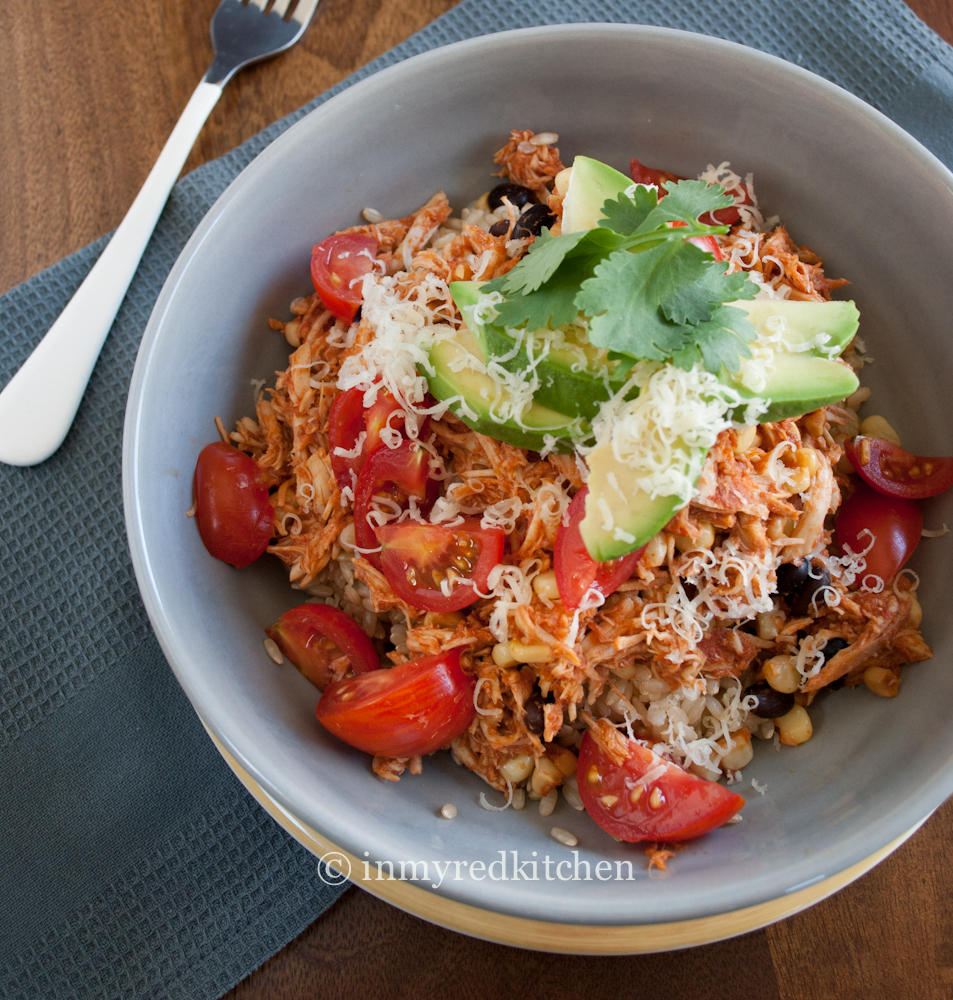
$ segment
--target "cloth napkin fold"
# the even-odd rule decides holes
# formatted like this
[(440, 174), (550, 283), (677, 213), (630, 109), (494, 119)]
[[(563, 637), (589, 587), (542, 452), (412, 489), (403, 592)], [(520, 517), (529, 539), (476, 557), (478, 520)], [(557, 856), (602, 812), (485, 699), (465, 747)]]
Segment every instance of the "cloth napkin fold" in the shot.
[[(74, 427), (60, 451), (37, 469), (0, 468), (4, 512), (0, 526), (0, 636), (0, 997), (207, 998), (219, 996), (288, 942), (331, 904), (342, 890), (323, 884), (317, 861), (275, 825), (241, 787), (214, 749), (164, 660), (140, 602), (127, 549), (121, 505), (120, 450), (125, 397), (140, 338), (162, 283), (193, 229), (231, 180), (271, 141), (309, 110), (373, 72), (431, 48), (478, 34), (539, 24), (594, 21), (641, 23), (693, 30), (741, 42), (786, 58), (849, 89), (897, 121), (949, 165), (953, 163), (953, 51), (898, 0), (723, 0), (717, 5), (701, 0), (465, 0), (451, 12), (304, 107), (219, 159), (192, 172), (175, 187), (94, 373)], [(0, 297), (0, 384), (5, 384), (69, 299), (105, 245), (105, 237)]]

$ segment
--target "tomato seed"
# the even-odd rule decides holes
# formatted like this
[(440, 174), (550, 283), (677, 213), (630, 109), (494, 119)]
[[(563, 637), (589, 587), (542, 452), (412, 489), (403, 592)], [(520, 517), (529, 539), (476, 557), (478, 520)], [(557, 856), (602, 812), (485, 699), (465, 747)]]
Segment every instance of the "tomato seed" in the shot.
[(630, 800), (633, 804), (638, 802), (644, 793), (644, 786), (638, 785), (632, 789), (629, 796)]
[(601, 776), (595, 765), (592, 765), (589, 770), (587, 777), (588, 782), (593, 785), (598, 785), (601, 781)]

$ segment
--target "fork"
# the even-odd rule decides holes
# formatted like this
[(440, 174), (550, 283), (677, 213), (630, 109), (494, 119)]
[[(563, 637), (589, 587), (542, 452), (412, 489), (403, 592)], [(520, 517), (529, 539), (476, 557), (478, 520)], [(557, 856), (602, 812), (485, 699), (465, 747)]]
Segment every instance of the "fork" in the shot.
[(72, 424), (93, 369), (170, 192), (201, 129), (220, 96), (224, 85), (238, 70), (290, 48), (302, 37), (320, 0), (221, 0), (211, 20), (214, 61), (191, 97), (152, 170), (105, 250), (56, 321), (0, 394), (0, 462), (27, 467), (44, 461), (60, 447)]

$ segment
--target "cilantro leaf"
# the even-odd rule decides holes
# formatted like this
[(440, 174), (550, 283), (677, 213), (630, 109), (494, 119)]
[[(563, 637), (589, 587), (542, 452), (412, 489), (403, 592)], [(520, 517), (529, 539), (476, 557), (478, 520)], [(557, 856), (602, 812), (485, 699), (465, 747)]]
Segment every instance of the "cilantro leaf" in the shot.
[(496, 308), (498, 313), (493, 325), (512, 328), (526, 327), (529, 331), (549, 326), (554, 328), (574, 320), (578, 312), (576, 297), (582, 282), (593, 274), (596, 265), (601, 257), (578, 257), (564, 261), (556, 274), (532, 293), (505, 298)]
[(569, 252), (589, 235), (586, 230), (553, 237), (547, 227), (530, 247), (526, 254), (513, 269), (504, 276), (502, 286), (505, 293), (512, 295), (533, 293), (551, 279)]
[(673, 362), (679, 367), (687, 370), (700, 360), (708, 371), (717, 374), (724, 368), (728, 372), (737, 371), (741, 363), (741, 357), (751, 357), (747, 342), (756, 337), (756, 331), (743, 310), (727, 305), (718, 305), (712, 312), (711, 319), (692, 326), (692, 342), (673, 354)]
[(637, 185), (631, 195), (626, 191), (622, 192), (616, 200), (608, 199), (600, 209), (605, 218), (599, 220), (598, 226), (625, 236), (630, 236), (635, 233), (658, 203), (657, 192), (642, 185)]
[[(712, 306), (727, 301), (751, 298), (758, 290), (742, 271), (731, 275), (724, 275), (724, 263), (713, 261), (710, 256), (693, 244), (686, 243), (680, 260), (681, 271), (673, 271), (672, 278), (675, 286), (669, 295), (659, 303), (666, 319), (678, 324), (706, 322), (712, 318)], [(703, 261), (701, 273), (693, 274), (688, 265), (688, 260), (699, 259)]]
[[(718, 185), (709, 185), (704, 181), (686, 180), (668, 186), (669, 192), (645, 218), (636, 231), (635, 235), (651, 233), (665, 226), (667, 222), (675, 221), (697, 226), (698, 218), (703, 214), (733, 205), (735, 201)], [(724, 227), (713, 227), (711, 232), (725, 232)]]
[(594, 276), (584, 281), (575, 301), (578, 308), (592, 318), (589, 327), (589, 340), (596, 346), (618, 351), (640, 358), (663, 361), (685, 346), (689, 332), (686, 326), (667, 322), (660, 309), (661, 300), (672, 293), (672, 270), (679, 267), (678, 258), (683, 255), (684, 243), (668, 241), (640, 253), (617, 251), (596, 266)]

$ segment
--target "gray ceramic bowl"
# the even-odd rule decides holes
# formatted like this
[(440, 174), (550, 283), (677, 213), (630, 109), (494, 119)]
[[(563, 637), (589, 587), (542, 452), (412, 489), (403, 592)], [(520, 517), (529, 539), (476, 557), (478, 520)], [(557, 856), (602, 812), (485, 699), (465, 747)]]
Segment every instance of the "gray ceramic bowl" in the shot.
[[(820, 251), (831, 275), (850, 277), (874, 366), (864, 371), (878, 412), (886, 414), (912, 449), (924, 454), (953, 453), (947, 413), (951, 391), (953, 290), (953, 176), (911, 137), (862, 102), (814, 75), (758, 52), (704, 36), (637, 26), (576, 25), (509, 32), (463, 42), (411, 59), (357, 84), (307, 116), (259, 156), (230, 187), (199, 226), (170, 275), (146, 331), (130, 391), (124, 445), (124, 488), (128, 531), (139, 584), (161, 645), (194, 707), (229, 750), (280, 804), (349, 852), (372, 860), (495, 860), (500, 850), (572, 859), (548, 834), (554, 822), (578, 835), (580, 860), (634, 859), (637, 881), (445, 881), (437, 892), (484, 908), (538, 919), (593, 924), (645, 924), (716, 914), (768, 900), (857, 863), (913, 826), (953, 792), (953, 637), (948, 612), (953, 576), (950, 539), (926, 540), (911, 563), (921, 575), (925, 630), (937, 659), (908, 669), (899, 699), (881, 701), (862, 688), (819, 699), (812, 711), (816, 735), (807, 745), (778, 752), (764, 743), (746, 772), (744, 823), (716, 831), (680, 854), (664, 880), (646, 877), (642, 850), (614, 842), (586, 817), (561, 805), (551, 820), (533, 808), (495, 815), (478, 807), (483, 784), (441, 753), (425, 762), (424, 776), (387, 784), (371, 775), (368, 757), (333, 740), (314, 721), (317, 692), (287, 665), (277, 669), (262, 652), (262, 628), (299, 600), (274, 559), (238, 572), (206, 556), (193, 524), (184, 519), (196, 455), (215, 436), (214, 415), (229, 422), (252, 411), (251, 381), (285, 366), (286, 347), (266, 325), (268, 316), (285, 316), (290, 298), (309, 292), (310, 247), (328, 232), (357, 222), (363, 205), (401, 217), (443, 186), (458, 208), (491, 185), (492, 154), (513, 127), (557, 131), (564, 161), (582, 152), (625, 169), (630, 155), (688, 176), (721, 159), (754, 173), (761, 204), (784, 219), (795, 239)], [(926, 503), (927, 524), (953, 523), (951, 498)], [(444, 802), (456, 802), (460, 816), (450, 824), (435, 815)], [(751, 777), (768, 787), (764, 796), (752, 792)]]

